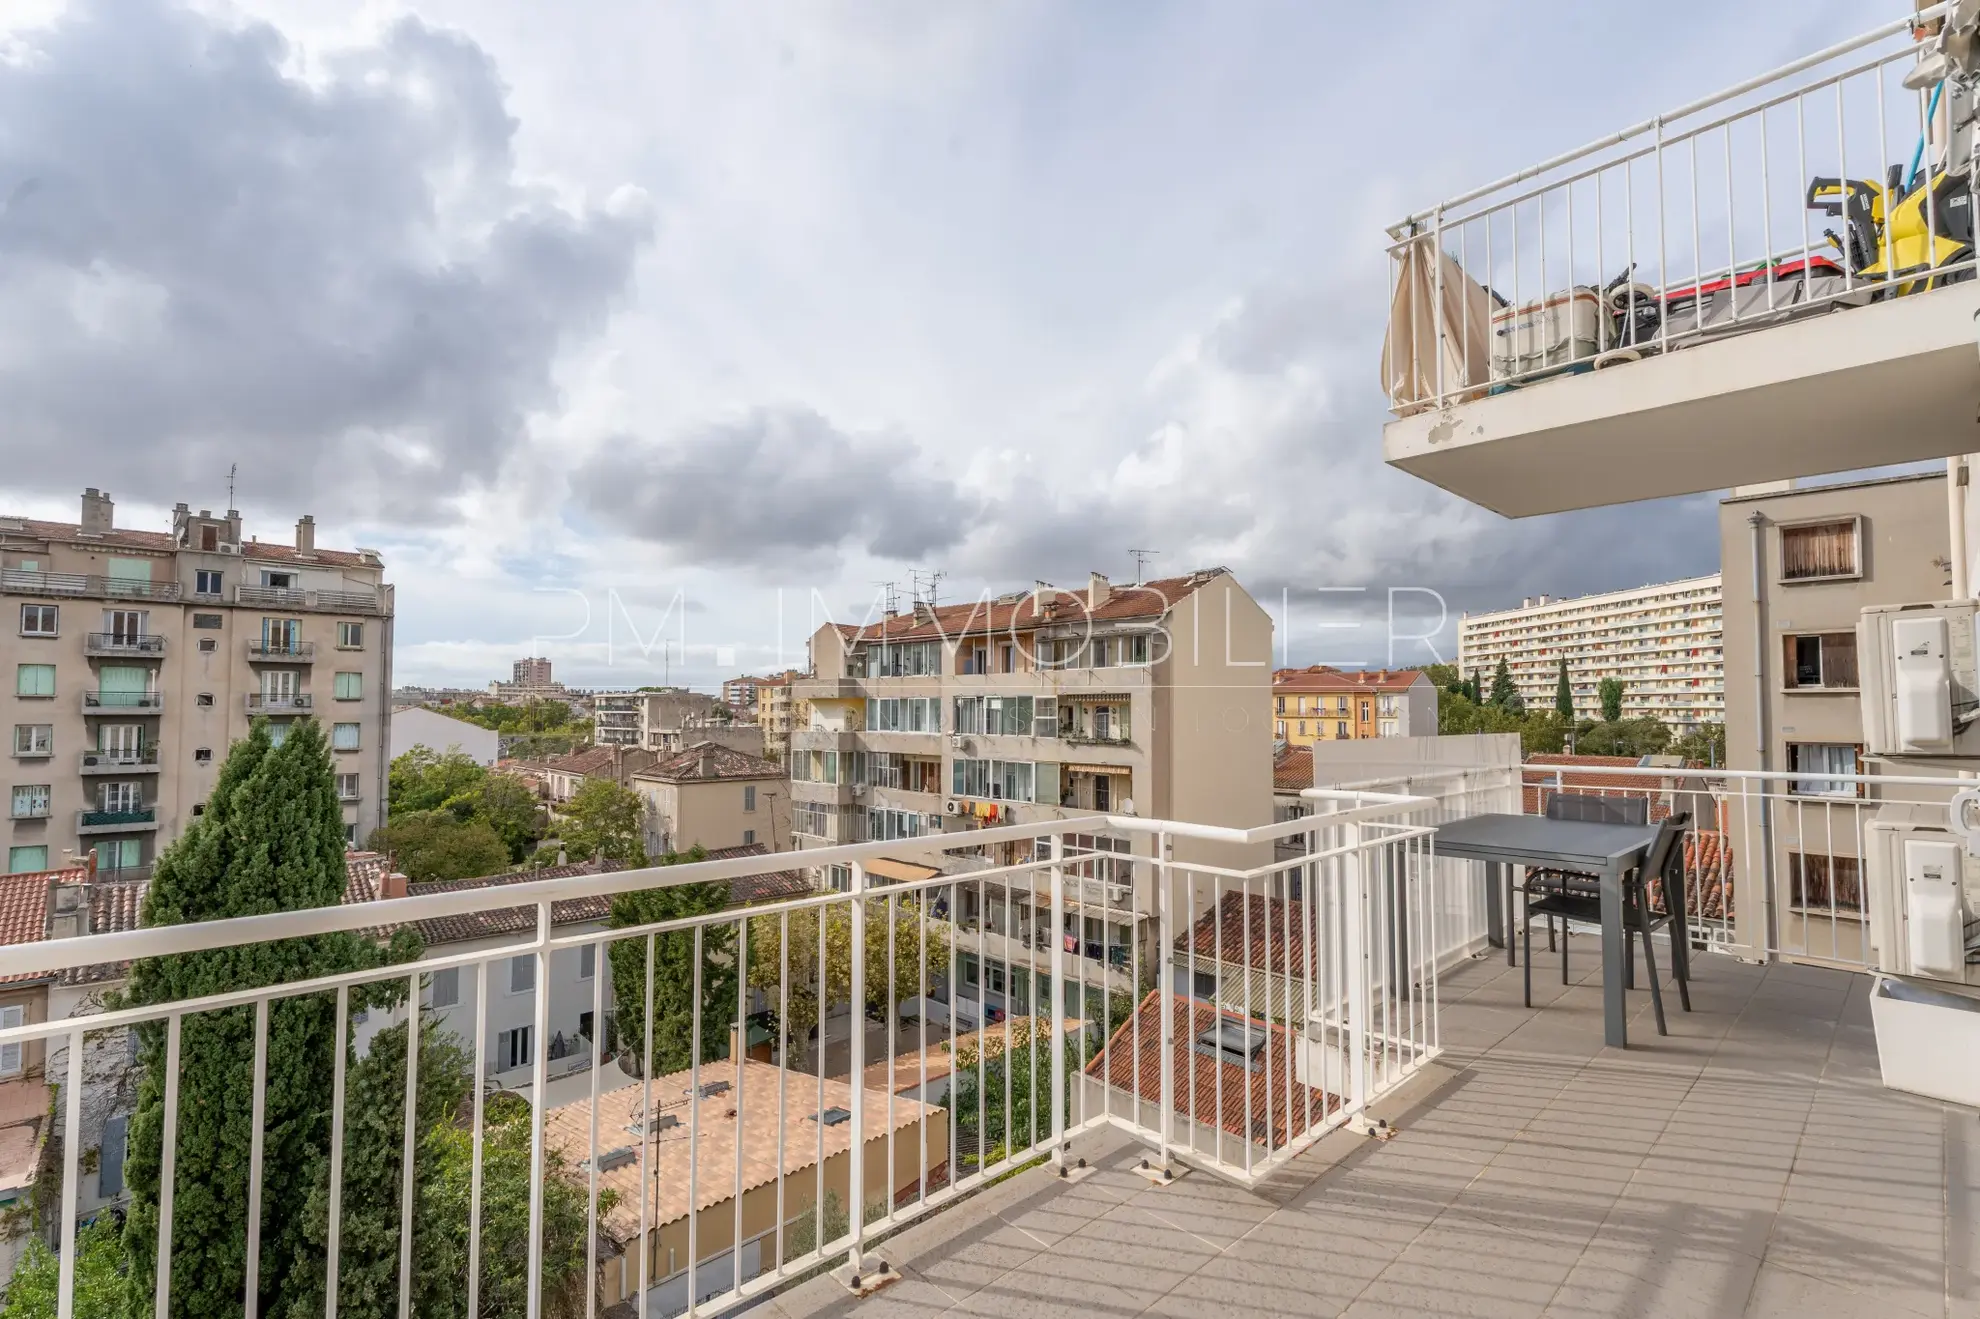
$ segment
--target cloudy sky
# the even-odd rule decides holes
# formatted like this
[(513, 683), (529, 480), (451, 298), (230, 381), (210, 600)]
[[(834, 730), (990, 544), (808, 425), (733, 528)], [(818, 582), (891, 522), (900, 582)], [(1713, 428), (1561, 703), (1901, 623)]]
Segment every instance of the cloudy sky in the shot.
[(803, 662), (803, 640), (826, 613), (859, 618), (885, 581), (939, 568), (943, 598), (1134, 571), (1130, 548), (1157, 549), (1156, 573), (1222, 563), (1292, 620), (1283, 647), (1293, 660), (1385, 660), (1383, 618), (1392, 588), (1432, 588), (1458, 610), (1712, 571), (1718, 564), (1712, 496), (1508, 523), (1383, 466), (1377, 363), (1386, 294), (1382, 227), (1406, 212), (1869, 27), (1895, 11), (1863, 0), (1672, 0), (1657, 6), (1426, 1), (1401, 26), (1394, 3), (823, 0), (800, 5), (479, 0), (14, 0), (0, 9), (0, 425), (10, 511), (71, 518), (85, 483), (113, 491), (121, 524), (160, 526), (174, 500), (220, 508), (231, 463), (250, 530), (274, 539), (312, 511), (324, 543), (381, 548), (398, 589), (401, 680), (481, 684), (531, 648), (553, 655), (566, 678), (618, 686)]

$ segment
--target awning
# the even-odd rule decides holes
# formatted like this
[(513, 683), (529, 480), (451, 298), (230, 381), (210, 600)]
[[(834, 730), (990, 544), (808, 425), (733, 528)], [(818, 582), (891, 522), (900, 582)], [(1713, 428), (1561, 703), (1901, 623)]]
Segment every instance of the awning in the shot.
[(1130, 702), (1130, 696), (1125, 693), (1085, 693), (1062, 693), (1059, 699), (1075, 702), (1116, 704)]
[(937, 868), (886, 858), (877, 858), (864, 863), (868, 874), (892, 881), (906, 883), (933, 878), (941, 873)]
[(1067, 763), (1061, 767), (1064, 772), (1103, 775), (1129, 776), (1132, 772), (1131, 766)]

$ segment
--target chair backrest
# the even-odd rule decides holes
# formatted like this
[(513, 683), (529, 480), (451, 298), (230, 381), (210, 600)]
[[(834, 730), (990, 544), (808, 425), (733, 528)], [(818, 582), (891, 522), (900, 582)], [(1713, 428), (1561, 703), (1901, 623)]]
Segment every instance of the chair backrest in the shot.
[(1661, 821), (1659, 831), (1646, 856), (1641, 872), (1644, 881), (1663, 881), (1668, 892), (1668, 885), (1675, 884), (1682, 894), (1684, 883), (1684, 852), (1682, 841), (1689, 826), (1690, 816), (1688, 812), (1676, 812)]
[(1610, 824), (1643, 825), (1648, 823), (1649, 803), (1647, 797), (1622, 797), (1557, 791), (1547, 799), (1544, 817), (1555, 820)]

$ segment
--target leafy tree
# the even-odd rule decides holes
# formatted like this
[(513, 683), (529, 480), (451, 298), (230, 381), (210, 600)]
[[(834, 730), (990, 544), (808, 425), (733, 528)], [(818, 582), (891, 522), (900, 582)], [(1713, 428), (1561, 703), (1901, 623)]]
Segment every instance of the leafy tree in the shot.
[(1579, 754), (1635, 757), (1666, 752), (1671, 742), (1671, 734), (1667, 725), (1652, 717), (1632, 720), (1606, 721), (1589, 725), (1576, 735), (1576, 749)]
[(1725, 727), (1723, 723), (1707, 723), (1676, 741), (1670, 748), (1672, 752), (1692, 761), (1712, 767), (1722, 767), (1727, 765)]
[(1624, 692), (1624, 685), (1617, 677), (1609, 676), (1601, 679), (1598, 688), (1598, 701), (1603, 720), (1612, 723), (1619, 721), (1623, 718), (1622, 707)]
[(423, 745), (417, 745), (391, 762), (389, 782), (391, 812), (393, 816), (446, 809), (465, 821), (469, 816), (474, 795), (488, 772), (463, 752), (456, 751), (440, 754)]
[(1498, 709), (1516, 714), (1524, 713), (1524, 702), (1511, 676), (1507, 660), (1502, 656), (1499, 661), (1492, 681), (1489, 704)]
[[(820, 1021), (820, 1006), (850, 1002), (852, 995), (852, 917), (848, 904), (836, 904), (824, 910), (814, 907), (752, 918), (749, 930), (749, 985), (769, 996), (773, 1013), (781, 992), (788, 1003), (780, 1057), (790, 1058), (802, 1051), (802, 1043)], [(921, 921), (916, 900), (904, 895), (896, 901), (893, 921), (889, 922), (884, 901), (869, 900), (865, 933), (865, 1011), (892, 1020), (900, 1003), (927, 992), (950, 965), (950, 948), (945, 926), (936, 920)], [(926, 927), (926, 979), (921, 978), (924, 923)], [(784, 982), (786, 922), (788, 926), (788, 981)], [(824, 977), (819, 983), (822, 926)]]
[(544, 835), (547, 824), (547, 815), (530, 784), (516, 775), (504, 773), (489, 773), (482, 779), (474, 796), (472, 817), (489, 825), (508, 849), (511, 862), (522, 862)]
[(489, 824), (483, 820), (460, 821), (447, 811), (431, 811), (394, 818), (374, 831), (367, 843), (372, 850), (390, 854), (397, 869), (417, 883), (478, 877), (504, 871), (511, 863), (511, 850)]
[[(118, 1230), (108, 1214), (77, 1230), (74, 1287), (74, 1313), (79, 1316), (114, 1315), (124, 1293), (123, 1248)], [(60, 1257), (37, 1236), (31, 1238), (8, 1283), (4, 1301), (0, 1301), (0, 1319), (57, 1319)]]
[(567, 822), (561, 834), (572, 857), (596, 857), (622, 865), (636, 867), (648, 864), (644, 848), (644, 804), (638, 793), (606, 779), (587, 778), (563, 809)]
[(1572, 726), (1561, 721), (1556, 713), (1551, 710), (1530, 714), (1510, 712), (1489, 704), (1477, 705), (1458, 693), (1445, 692), (1439, 702), (1439, 732), (1446, 735), (1506, 733), (1517, 733), (1521, 736), (1523, 754), (1556, 753), (1562, 750), (1566, 734)]
[[(655, 1076), (688, 1069), (694, 1060), (694, 1020), (695, 932), (690, 929), (653, 935), (653, 1028), (651, 1044)], [(701, 931), (701, 1062), (724, 1058), (737, 1003), (736, 926), (712, 923)], [(693, 883), (620, 894), (612, 899), (608, 926), (621, 929), (704, 915), (724, 909), (730, 902), (726, 883)], [(612, 944), (609, 951), (619, 1039), (625, 1043), (632, 1069), (644, 1067), (647, 971), (645, 938), (631, 938)], [(704, 860), (707, 853), (698, 846), (685, 854), (668, 853), (657, 863), (663, 866)]]
[[(144, 902), (141, 923), (152, 927), (338, 905), (346, 887), (342, 814), (330, 756), (319, 724), (298, 720), (281, 746), (273, 746), (264, 720), (230, 750), (204, 811), (160, 858)], [(253, 1097), (254, 1009), (243, 1007), (186, 1015), (181, 1028), (171, 1315), (193, 1318), (239, 1311), (245, 1278), (245, 1211)], [(304, 1212), (317, 1161), (328, 1147), (330, 1076), (335, 1025), (333, 996), (314, 994), (275, 1000), (268, 1013), (260, 1273), (264, 1313), (286, 1295), (310, 1251), (304, 1232)], [(371, 968), (416, 956), (418, 942), (407, 932), (387, 951), (353, 933), (338, 933), (138, 960), (115, 1007), (145, 1006)], [(140, 1077), (127, 1166), (131, 1201), (124, 1233), (126, 1306), (132, 1316), (151, 1313), (157, 1249), (165, 1079), (166, 1027), (154, 1023), (138, 1027)]]
[[(1049, 1138), (1052, 1128), (1051, 1095), (1051, 1045), (1049, 1020), (1040, 1018), (1021, 1044), (1014, 1043), (1008, 1053), (1001, 1052), (1001, 1041), (993, 1030), (980, 1037), (996, 1048), (979, 1066), (973, 1050), (957, 1052), (953, 1108), (959, 1128), (976, 1132), (983, 1163), (993, 1162), (1012, 1149), (1025, 1149)], [(1069, 1032), (1065, 1040), (1064, 1077), (1076, 1078), (1084, 1061), (1078, 1032)], [(1069, 1121), (1071, 1090), (1070, 1084), (1063, 1098)]]
[(541, 698), (518, 705), (490, 702), (479, 706), (449, 711), (454, 717), (503, 733), (544, 733), (570, 730), (573, 724), (568, 702)]
[(1555, 698), (1555, 709), (1560, 719), (1565, 723), (1572, 724), (1575, 718), (1573, 699), (1566, 659), (1563, 655), (1560, 659)]
[[(818, 1205), (809, 1206), (791, 1222), (784, 1235), (784, 1258), (787, 1262), (800, 1259), (823, 1245), (829, 1245), (848, 1235), (850, 1231), (850, 1216), (844, 1201), (836, 1190), (827, 1190), (820, 1215)], [(870, 1223), (883, 1218), (889, 1209), (885, 1195), (871, 1198), (865, 1206), (863, 1221)], [(824, 1230), (822, 1242), (818, 1234), (821, 1216)]]

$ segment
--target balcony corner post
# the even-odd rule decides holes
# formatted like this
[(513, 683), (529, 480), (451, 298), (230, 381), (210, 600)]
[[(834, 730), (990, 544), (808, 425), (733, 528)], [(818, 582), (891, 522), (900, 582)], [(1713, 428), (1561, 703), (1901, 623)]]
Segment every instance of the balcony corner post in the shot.
[(1156, 953), (1157, 970), (1156, 1001), (1159, 1006), (1161, 1070), (1160, 1074), (1161, 1140), (1159, 1166), (1164, 1172), (1171, 1171), (1171, 1153), (1175, 1146), (1175, 1021), (1169, 998), (1174, 994), (1173, 951), (1177, 935), (1171, 889), (1174, 839), (1165, 828), (1157, 834), (1155, 875), (1158, 946)]

